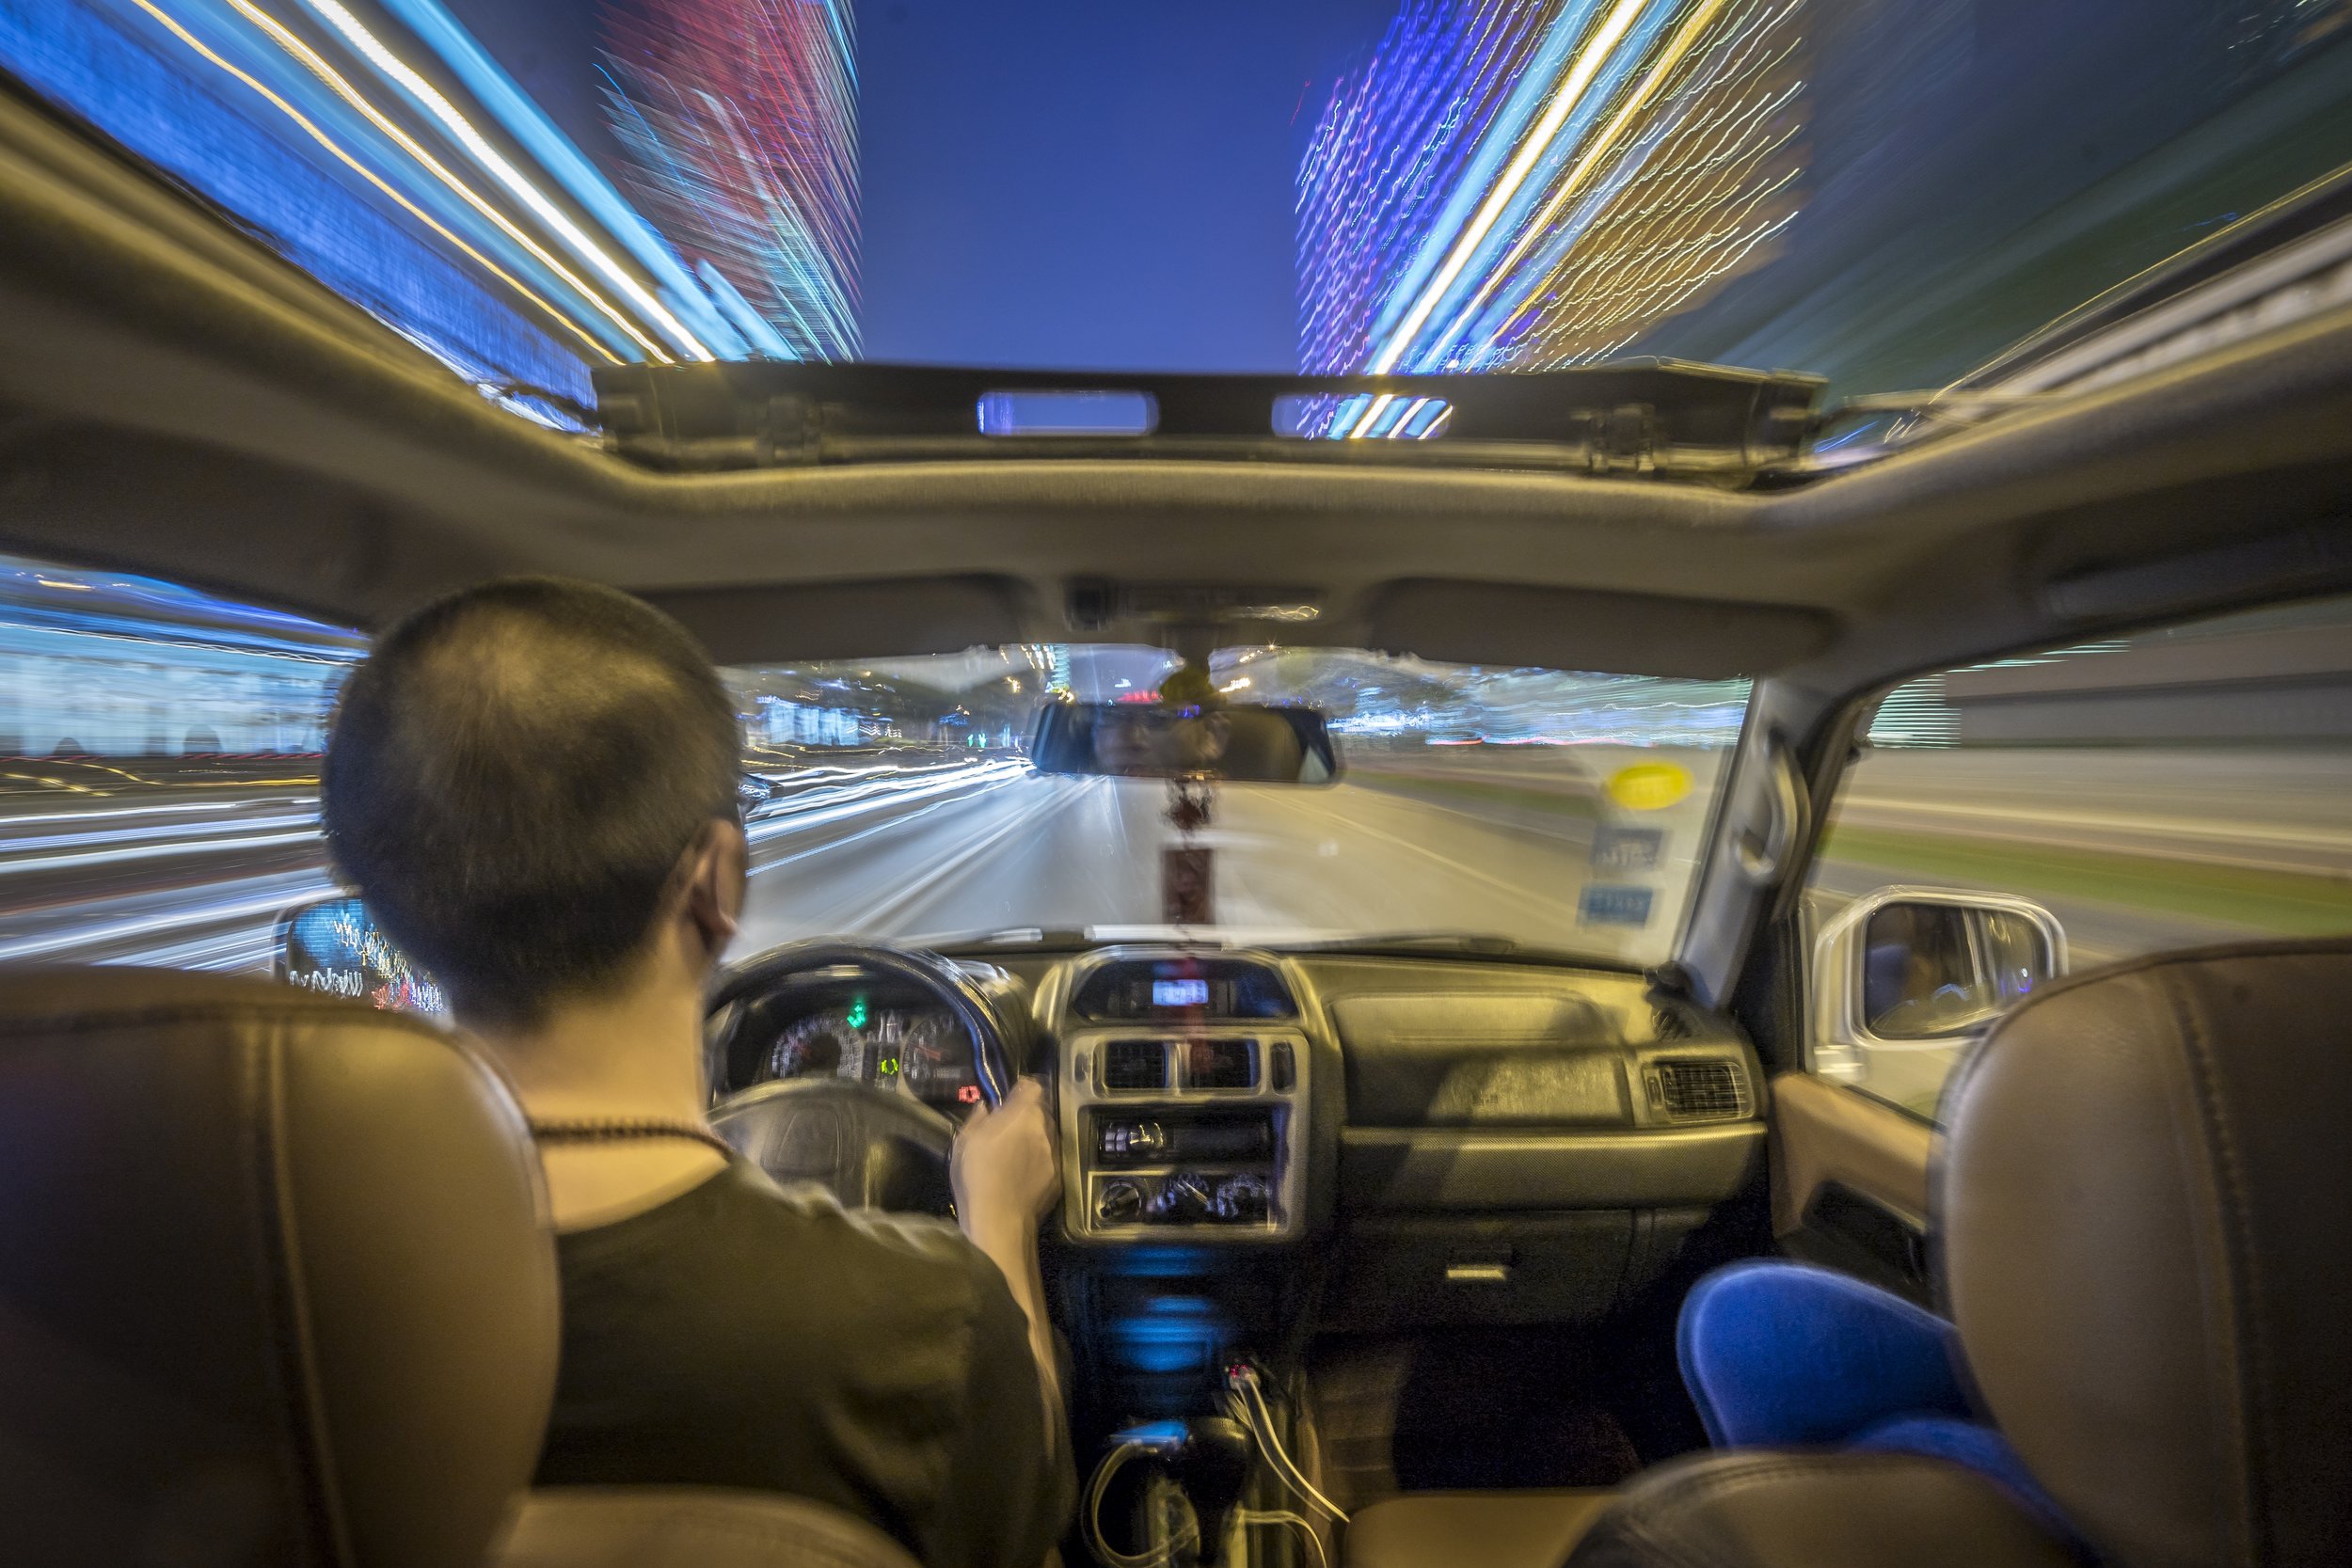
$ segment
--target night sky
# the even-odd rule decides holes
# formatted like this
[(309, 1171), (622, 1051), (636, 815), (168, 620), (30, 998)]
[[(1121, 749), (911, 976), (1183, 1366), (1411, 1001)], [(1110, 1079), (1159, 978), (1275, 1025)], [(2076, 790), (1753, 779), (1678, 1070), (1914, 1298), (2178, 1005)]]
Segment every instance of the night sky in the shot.
[[(980, 6), (966, 0), (869, 0), (857, 6), (864, 170), (862, 300), (866, 354), (870, 359), (1019, 366), (1292, 371), (1296, 367), (1293, 202), (1297, 162), (1335, 75), (1376, 44), (1396, 0), (1045, 0)], [(595, 88), (597, 7), (563, 0), (453, 0), (451, 7), (580, 145), (615, 168)]]

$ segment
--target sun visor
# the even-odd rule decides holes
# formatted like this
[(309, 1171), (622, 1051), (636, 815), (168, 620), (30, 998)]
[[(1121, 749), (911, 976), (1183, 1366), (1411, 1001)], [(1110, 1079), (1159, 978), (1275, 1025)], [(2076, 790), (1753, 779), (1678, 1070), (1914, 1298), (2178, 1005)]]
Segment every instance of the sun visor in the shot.
[(1825, 648), (1835, 631), (1835, 620), (1820, 610), (1635, 594), (1442, 579), (1406, 579), (1375, 590), (1367, 617), (1367, 646), (1443, 662), (1512, 665), (1697, 678), (1765, 674), (1801, 660)]
[(1008, 644), (1025, 641), (1022, 586), (1014, 580), (994, 576), (886, 579), (645, 592), (640, 595), (688, 626), (720, 664), (751, 664), (952, 653), (980, 645)]

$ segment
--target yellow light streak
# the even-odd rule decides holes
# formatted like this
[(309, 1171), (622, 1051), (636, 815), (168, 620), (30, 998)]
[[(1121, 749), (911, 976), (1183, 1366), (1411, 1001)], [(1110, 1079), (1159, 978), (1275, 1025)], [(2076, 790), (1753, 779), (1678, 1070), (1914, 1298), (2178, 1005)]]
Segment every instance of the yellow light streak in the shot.
[(708, 362), (716, 357), (668, 309), (505, 159), (438, 90), (398, 57), (336, 0), (306, 0), (311, 8), (328, 21), (351, 44), (415, 97), (481, 165), (637, 308), (695, 358)]
[[(1774, 36), (1801, 1), (1760, 7), (1738, 24), (1700, 40), (1708, 58), (1668, 87), (1668, 109), (1679, 121), (1587, 223), (1486, 342), (1488, 349), (1532, 317), (1535, 335), (1507, 351), (1506, 359), (1569, 365), (1606, 356), (1638, 336), (1645, 324), (1674, 312), (1716, 280), (1742, 268), (1755, 250), (1786, 229), (1795, 214), (1771, 213), (1803, 171), (1765, 168), (1798, 137), (1800, 126), (1774, 122), (1804, 92), (1801, 79), (1775, 87), (1769, 80), (1794, 56), (1798, 42), (1774, 43)], [(1467, 319), (1456, 319), (1451, 331), (1462, 332)]]
[(555, 306), (427, 214), (338, 144), (302, 113), (268, 87), (215, 52), (151, 0), (135, 0), (137, 5), (199, 55), (248, 87), (292, 119), (325, 149), (490, 273), (615, 362), (621, 362)]
[[(1554, 264), (1548, 279), (1533, 288), (1488, 341), (1502, 338), (1533, 310), (1560, 295), (1579, 267), (1578, 255), (1597, 245), (1605, 253), (1583, 263), (1569, 310), (1544, 323), (1544, 338), (1554, 341), (1597, 330), (1639, 312), (1660, 313), (1725, 269), (1712, 268), (1675, 293), (1678, 278), (1663, 264), (1704, 250), (1707, 241), (1677, 241), (1664, 231), (1708, 212), (1720, 212), (1733, 226), (1796, 177), (1795, 170), (1740, 198), (1733, 193), (1753, 167), (1795, 138), (1794, 126), (1773, 135), (1767, 122), (1803, 90), (1800, 84), (1686, 125), (1657, 151), (1650, 169), (1638, 174), (1612, 204), (1623, 216), (1605, 226), (1596, 221)], [(1757, 14), (1749, 26), (1719, 46), (1720, 57), (1732, 62), (1731, 68), (1679, 94), (1722, 95), (1765, 75), (1791, 55), (1795, 43), (1759, 55), (1756, 47), (1794, 6)]]
[[(457, 177), (371, 102), (303, 40), (249, 0), (228, 2), (442, 182), (569, 285), (656, 360), (667, 362), (671, 356), (631, 321), (537, 242)], [(623, 362), (591, 336), (587, 339), (612, 363)]]
[(1529, 223), (1504, 257), (1486, 275), (1454, 322), (1457, 326), (1473, 316), (1547, 230), (1569, 199), (1581, 188), (1627, 129), (1724, 8), (1729, 0), (1701, 0), (1678, 28), (1638, 86), (1622, 100), (1616, 113), (1593, 139), (1534, 219)]
[(1442, 263), (1370, 368), (1377, 374), (1392, 370), (1418, 333), (1539, 161), (1609, 55), (1647, 4), (1649, 0), (1622, 0), (1579, 53), (1538, 122)]

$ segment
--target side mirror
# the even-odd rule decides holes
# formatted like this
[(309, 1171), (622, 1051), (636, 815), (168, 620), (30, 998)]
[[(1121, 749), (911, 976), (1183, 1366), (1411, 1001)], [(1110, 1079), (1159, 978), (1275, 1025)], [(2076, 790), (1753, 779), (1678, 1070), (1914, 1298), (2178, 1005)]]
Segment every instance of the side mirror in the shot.
[(276, 974), (279, 979), (302, 987), (367, 1003), (377, 1007), (446, 1017), (448, 1006), (441, 989), (414, 967), (389, 941), (357, 897), (335, 896), (298, 907), (281, 916), (278, 924)]
[[(2069, 968), (2065, 936), (2058, 921), (2043, 906), (2013, 895), (1890, 885), (1853, 901), (1826, 921), (1815, 941), (1814, 962), (1815, 1009), (1814, 1071), (1845, 1081), (1919, 1078), (1919, 1091), (1931, 1100), (1953, 1056), (1985, 1033), (2001, 1014)], [(1898, 1084), (1889, 1098), (1911, 1099)]]

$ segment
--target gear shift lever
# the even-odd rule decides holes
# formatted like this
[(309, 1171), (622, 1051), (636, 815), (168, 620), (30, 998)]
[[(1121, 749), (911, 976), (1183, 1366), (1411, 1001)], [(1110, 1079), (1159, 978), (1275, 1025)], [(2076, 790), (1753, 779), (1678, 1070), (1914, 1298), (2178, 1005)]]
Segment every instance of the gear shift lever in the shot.
[(1240, 1424), (1224, 1417), (1198, 1417), (1187, 1420), (1185, 1443), (1170, 1457), (1170, 1467), (1197, 1514), (1201, 1562), (1212, 1563), (1221, 1560), (1229, 1520), (1247, 1482), (1254, 1453), (1253, 1440)]

